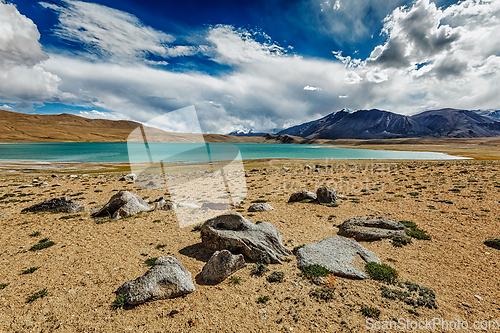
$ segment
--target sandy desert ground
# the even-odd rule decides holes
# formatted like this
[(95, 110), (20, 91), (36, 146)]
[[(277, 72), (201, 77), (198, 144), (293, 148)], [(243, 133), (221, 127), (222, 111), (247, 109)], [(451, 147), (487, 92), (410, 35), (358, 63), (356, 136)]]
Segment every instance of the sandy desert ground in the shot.
[[(467, 321), (470, 327), (477, 321), (500, 321), (500, 251), (483, 245), (484, 239), (500, 238), (500, 161), (423, 161), (381, 162), (337, 161), (317, 174), (303, 169), (306, 164), (313, 166), (323, 161), (271, 161), (246, 161), (248, 194), (241, 208), (234, 209), (253, 222), (266, 221), (276, 225), (287, 248), (313, 243), (337, 234), (339, 224), (350, 217), (371, 215), (414, 222), (431, 236), (431, 240), (413, 240), (412, 244), (397, 248), (388, 240), (360, 243), (376, 253), (382, 262), (398, 270), (400, 281), (409, 281), (431, 288), (436, 294), (437, 309), (410, 306), (398, 300), (381, 297), (381, 286), (386, 284), (372, 279), (358, 280), (334, 277), (334, 299), (327, 301), (314, 299), (309, 293), (319, 287), (299, 275), (294, 255), (287, 263), (269, 265), (270, 270), (284, 272), (285, 280), (281, 283), (269, 283), (265, 277), (251, 276), (252, 263), (232, 276), (241, 278), (239, 285), (226, 280), (218, 285), (204, 285), (196, 278), (212, 252), (203, 248), (199, 233), (191, 227), (180, 228), (174, 211), (153, 211), (116, 221), (96, 220), (90, 217), (91, 211), (75, 214), (51, 213), (20, 213), (23, 208), (51, 198), (68, 196), (91, 210), (103, 205), (119, 190), (129, 190), (151, 201), (167, 194), (167, 188), (160, 191), (139, 190), (133, 182), (117, 181), (127, 170), (126, 165), (30, 165), (2, 163), (0, 170), (0, 263), (0, 285), (0, 332), (368, 332), (361, 308), (365, 306), (380, 309), (380, 321), (400, 320), (418, 321), (435, 318)], [(144, 260), (161, 255), (174, 255), (192, 273), (196, 291), (184, 297), (145, 303), (134, 307), (112, 308), (118, 286), (145, 273), (149, 269)], [(290, 192), (301, 189), (313, 190), (322, 185), (332, 186), (343, 196), (335, 208), (311, 203), (287, 203)], [(267, 201), (275, 210), (248, 214), (247, 209), (254, 200)], [(42, 238), (48, 238), (56, 244), (40, 251), (29, 251)], [(44, 289), (48, 292), (45, 297), (27, 303), (28, 296)], [(49, 187), (22, 187), (37, 184), (33, 180), (49, 182)], [(267, 303), (257, 303), (258, 297), (269, 296)], [(31, 273), (21, 274), (29, 267), (40, 267)], [(286, 172), (280, 171), (284, 165), (291, 169)]]

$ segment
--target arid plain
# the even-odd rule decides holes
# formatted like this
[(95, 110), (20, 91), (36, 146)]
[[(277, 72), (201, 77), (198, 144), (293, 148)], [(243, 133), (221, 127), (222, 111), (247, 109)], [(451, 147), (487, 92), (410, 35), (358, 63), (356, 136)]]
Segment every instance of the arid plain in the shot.
[[(358, 280), (336, 277), (333, 282), (334, 298), (327, 301), (315, 298), (309, 294), (319, 287), (300, 275), (293, 254), (286, 263), (269, 265), (270, 270), (285, 272), (283, 283), (269, 283), (265, 276), (250, 275), (253, 263), (232, 275), (241, 279), (226, 280), (217, 285), (203, 285), (196, 277), (213, 252), (203, 248), (199, 232), (190, 227), (180, 228), (174, 211), (145, 212), (122, 220), (105, 222), (91, 218), (91, 211), (74, 214), (52, 213), (20, 213), (23, 208), (51, 198), (65, 196), (75, 200), (90, 210), (103, 205), (119, 190), (129, 190), (151, 201), (167, 194), (168, 188), (161, 191), (140, 190), (131, 182), (117, 181), (127, 170), (127, 165), (29, 165), (3, 162), (0, 179), (1, 262), (0, 283), (6, 285), (0, 291), (0, 332), (162, 332), (361, 332), (367, 330), (366, 317), (361, 310), (364, 306), (380, 310), (380, 321), (406, 320), (415, 321), (436, 318), (472, 322), (500, 320), (500, 251), (483, 245), (486, 239), (499, 237), (500, 221), (500, 163), (496, 161), (329, 161), (270, 160), (244, 162), (248, 192), (242, 206), (234, 209), (253, 222), (266, 221), (275, 225), (283, 237), (283, 243), (291, 250), (296, 246), (315, 243), (338, 232), (338, 225), (348, 218), (359, 216), (379, 216), (396, 220), (412, 221), (431, 236), (431, 240), (415, 240), (409, 245), (395, 248), (389, 239), (360, 243), (399, 272), (399, 281), (409, 281), (432, 289), (436, 295), (437, 309), (414, 307), (403, 302), (382, 297), (380, 288), (386, 284), (372, 279)], [(196, 291), (184, 297), (150, 302), (134, 307), (112, 308), (118, 286), (145, 273), (149, 269), (144, 260), (161, 255), (174, 255), (193, 275)], [(286, 203), (291, 192), (302, 189), (313, 190), (322, 185), (332, 186), (343, 196), (335, 208), (312, 203)], [(255, 200), (269, 202), (275, 210), (248, 214), (247, 208)], [(28, 250), (44, 237), (56, 243), (52, 246), (38, 251)], [(45, 288), (47, 293), (45, 297), (27, 303), (27, 297)], [(303, 169), (306, 164), (328, 166), (319, 172)], [(49, 182), (49, 187), (36, 187), (37, 182)], [(259, 297), (269, 296), (269, 302), (258, 303)], [(21, 274), (31, 267), (40, 267), (31, 273)], [(291, 169), (284, 173), (283, 165)]]

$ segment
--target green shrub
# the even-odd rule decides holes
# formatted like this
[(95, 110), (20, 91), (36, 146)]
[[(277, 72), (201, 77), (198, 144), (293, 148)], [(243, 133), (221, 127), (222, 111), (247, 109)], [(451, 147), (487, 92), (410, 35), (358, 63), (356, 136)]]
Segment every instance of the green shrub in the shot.
[(230, 283), (234, 285), (236, 284), (240, 284), (241, 280), (241, 277), (229, 277), (229, 279)]
[(30, 274), (34, 272), (41, 267), (31, 267), (27, 269), (22, 271), (21, 274)]
[(365, 317), (378, 318), (379, 318), (380, 314), (380, 310), (376, 309), (377, 308), (362, 306), (361, 308), (361, 312)]
[(278, 272), (272, 272), (267, 278), (268, 282), (273, 283), (273, 282), (277, 282), (280, 283), (284, 281), (284, 272), (276, 271)]
[(500, 250), (500, 239), (498, 238), (494, 239), (489, 239), (485, 241), (484, 242), (485, 245), (489, 247), (495, 248)]
[(31, 237), (37, 237), (41, 235), (42, 234), (38, 231), (36, 232), (35, 232), (29, 235)]
[(9, 284), (10, 283), (0, 283), (0, 290), (5, 289)]
[(267, 203), (267, 200), (259, 199), (258, 200), (254, 200), (250, 202), (252, 203)]
[(254, 267), (252, 269), (250, 273), (252, 275), (262, 276), (263, 275), (267, 272), (269, 271), (269, 270), (265, 264), (261, 263), (256, 263)]
[[(410, 228), (406, 230), (406, 234), (410, 237), (421, 240), (429, 240), (432, 238), (422, 230), (418, 228), (417, 224), (413, 222), (409, 221), (400, 221), (405, 227)], [(434, 206), (433, 209), (435, 209)]]
[(382, 297), (387, 298), (393, 300), (400, 300), (409, 305), (416, 307), (420, 306), (424, 306), (430, 309), (438, 309), (435, 300), (435, 295), (434, 291), (429, 288), (420, 286), (418, 284), (407, 281), (403, 283), (399, 282), (398, 286), (400, 289), (391, 289), (385, 286), (381, 287), (381, 292)]
[(426, 234), (423, 230), (417, 229), (407, 229), (406, 232), (407, 235), (413, 238), (421, 240), (430, 240), (431, 238), (430, 236)]
[(365, 269), (370, 277), (376, 280), (392, 283), (394, 282), (398, 275), (398, 273), (396, 270), (389, 266), (384, 264), (378, 264), (374, 262), (370, 262), (365, 265)]
[(33, 245), (29, 250), (31, 251), (35, 251), (47, 248), (52, 246), (55, 245), (55, 242), (47, 240), (49, 239), (47, 238), (43, 238), (45, 239), (40, 240), (38, 244)]
[(123, 307), (126, 303), (125, 299), (125, 295), (121, 294), (119, 294), (114, 301), (112, 307), (115, 310), (119, 308), (123, 308)]
[(326, 268), (320, 265), (316, 264), (312, 265), (306, 266), (302, 268), (302, 274), (303, 276), (308, 278), (323, 277), (327, 276), (332, 273)]
[(150, 266), (154, 265), (155, 261), (156, 261), (157, 257), (151, 257), (153, 258), (149, 258), (144, 261), (146, 265)]
[(417, 228), (417, 224), (411, 221), (403, 221), (405, 220), (399, 222), (401, 223), (406, 227), (412, 229)]
[(316, 201), (313, 199), (305, 199), (301, 201), (299, 202), (301, 203), (313, 203)]
[(259, 262), (265, 265), (267, 265), (271, 263), (270, 257), (266, 255), (260, 255), (258, 261)]
[(45, 288), (41, 290), (37, 292), (36, 292), (29, 296), (28, 297), (26, 301), (28, 303), (32, 302), (39, 298), (43, 298), (43, 297), (47, 296), (48, 293), (46, 288)]
[(395, 236), (393, 237), (392, 238), (392, 245), (396, 247), (402, 247), (403, 245), (407, 245), (412, 243), (411, 239), (409, 237), (403, 236)]
[(262, 296), (257, 299), (257, 303), (262, 304), (263, 304), (269, 301), (270, 299), (270, 297), (268, 296)]
[(309, 292), (310, 297), (315, 297), (315, 298), (323, 300), (328, 301), (334, 298), (335, 297), (334, 292), (331, 288), (325, 287), (321, 287), (323, 288), (318, 288), (313, 290)]

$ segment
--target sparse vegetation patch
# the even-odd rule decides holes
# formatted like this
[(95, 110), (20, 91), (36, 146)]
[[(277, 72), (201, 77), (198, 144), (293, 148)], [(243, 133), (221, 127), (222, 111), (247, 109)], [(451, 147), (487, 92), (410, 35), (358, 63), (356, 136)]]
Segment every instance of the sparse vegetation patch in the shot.
[(393, 300), (400, 300), (409, 305), (416, 307), (420, 306), (424, 306), (431, 309), (438, 309), (435, 300), (435, 295), (434, 291), (429, 288), (420, 286), (418, 284), (407, 281), (403, 283), (399, 282), (397, 285), (398, 288), (391, 289), (386, 286), (381, 286), (382, 297), (387, 298)]
[(55, 242), (51, 241), (50, 242), (48, 238), (45, 238), (41, 240), (36, 244), (32, 246), (29, 250), (31, 251), (35, 251), (47, 248), (52, 246), (55, 245)]
[(328, 287), (324, 287), (320, 288), (317, 288), (309, 292), (310, 297), (313, 297), (318, 299), (319, 300), (329, 301), (333, 299), (335, 297), (334, 290)]
[(395, 269), (387, 265), (383, 264), (378, 264), (374, 262), (370, 262), (365, 265), (365, 269), (370, 277), (376, 280), (383, 281), (390, 283), (393, 283), (396, 279), (399, 273)]

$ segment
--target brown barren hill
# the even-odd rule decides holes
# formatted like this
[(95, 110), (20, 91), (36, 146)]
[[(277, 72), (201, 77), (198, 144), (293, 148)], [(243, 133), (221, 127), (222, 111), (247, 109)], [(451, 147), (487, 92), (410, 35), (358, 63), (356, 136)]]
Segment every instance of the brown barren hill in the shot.
[(136, 128), (141, 124), (125, 120), (115, 121), (100, 119), (89, 119), (69, 114), (49, 115), (27, 114), (15, 112), (4, 111), (0, 111), (0, 142), (117, 142), (126, 141), (127, 136)]
[[(141, 124), (137, 122), (122, 120), (91, 119), (69, 114), (50, 115), (28, 114), (0, 110), (0, 142), (6, 143), (23, 142), (126, 142), (134, 130), (138, 129)], [(143, 126), (149, 142), (200, 142), (201, 135), (191, 134), (166, 132), (152, 127)], [(262, 143), (266, 142), (281, 143), (279, 139), (270, 140), (263, 137), (241, 137), (213, 134), (204, 134), (203, 139), (208, 142), (249, 142)], [(142, 135), (139, 130), (132, 135), (133, 140), (142, 140)], [(298, 142), (293, 143), (302, 143), (305, 139), (294, 137)]]

